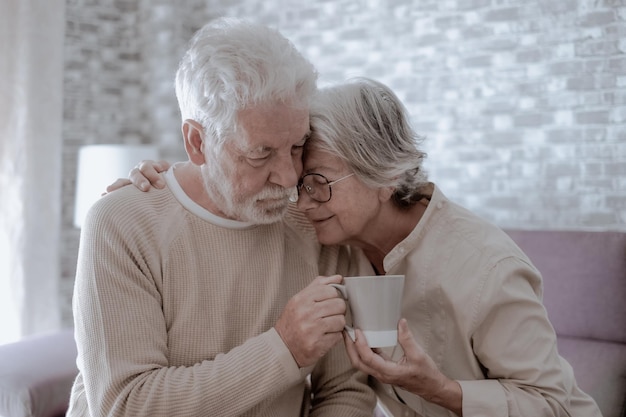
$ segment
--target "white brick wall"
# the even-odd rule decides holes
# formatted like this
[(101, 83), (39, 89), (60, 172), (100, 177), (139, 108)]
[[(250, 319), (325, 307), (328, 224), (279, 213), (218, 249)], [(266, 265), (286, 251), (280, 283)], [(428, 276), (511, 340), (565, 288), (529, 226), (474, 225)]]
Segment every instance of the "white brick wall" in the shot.
[(419, 131), (427, 137), (428, 171), (449, 197), (487, 218), (505, 227), (626, 230), (626, 0), (452, 0), (448, 1), (350, 0), (318, 1), (280, 0), (260, 2), (256, 0), (228, 1), (188, 0), (175, 6), (170, 0), (68, 0), (67, 7), (64, 181), (63, 294), (68, 301), (63, 317), (71, 321), (69, 303), (76, 259), (78, 232), (71, 226), (77, 148), (84, 143), (158, 142), (169, 159), (182, 158), (178, 114), (173, 89), (173, 76), (179, 57), (192, 33), (213, 16), (226, 15), (249, 17), (281, 29), (320, 69), (322, 85), (360, 74), (376, 78), (390, 85), (405, 102)]

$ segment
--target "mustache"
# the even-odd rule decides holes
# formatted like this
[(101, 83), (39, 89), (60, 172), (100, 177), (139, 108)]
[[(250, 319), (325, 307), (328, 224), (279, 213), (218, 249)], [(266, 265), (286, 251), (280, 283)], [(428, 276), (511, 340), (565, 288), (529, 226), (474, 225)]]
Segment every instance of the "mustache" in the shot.
[(255, 197), (256, 201), (263, 200), (288, 200), (292, 194), (292, 190), (278, 185), (269, 185), (259, 192)]

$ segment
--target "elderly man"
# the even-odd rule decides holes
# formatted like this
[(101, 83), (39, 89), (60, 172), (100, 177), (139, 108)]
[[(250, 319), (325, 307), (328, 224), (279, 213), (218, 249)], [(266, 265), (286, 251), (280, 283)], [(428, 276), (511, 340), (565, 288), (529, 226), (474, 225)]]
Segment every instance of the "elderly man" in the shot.
[(316, 89), (316, 71), (279, 32), (244, 21), (220, 19), (205, 26), (193, 38), (176, 74), (176, 91), (182, 117), (182, 133), (188, 161), (176, 164), (165, 174), (166, 187), (145, 193), (128, 186), (103, 198), (92, 207), (82, 231), (74, 296), (75, 334), (79, 350), (78, 365), (80, 371), (72, 391), (69, 416), (123, 415), (142, 416), (371, 416), (375, 398), (363, 375), (352, 369), (341, 344), (345, 304), (329, 283), (338, 283), (350, 271), (340, 247), (320, 247), (308, 222), (289, 205), (289, 198), (302, 172), (302, 151), (309, 134), (309, 101)]

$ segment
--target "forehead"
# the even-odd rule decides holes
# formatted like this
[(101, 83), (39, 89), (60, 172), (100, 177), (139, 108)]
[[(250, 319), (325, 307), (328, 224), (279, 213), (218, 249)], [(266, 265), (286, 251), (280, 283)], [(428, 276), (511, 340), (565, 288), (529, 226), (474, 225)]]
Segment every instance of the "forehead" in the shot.
[(240, 144), (248, 148), (253, 148), (259, 146), (279, 147), (285, 145), (290, 146), (302, 140), (309, 133), (309, 108), (300, 106), (298, 107), (283, 103), (278, 103), (274, 104), (266, 104), (249, 107), (239, 111), (238, 116), (238, 125), (246, 134), (236, 136), (245, 142)]
[(334, 154), (327, 151), (321, 150), (314, 146), (312, 146), (307, 148), (306, 152), (304, 156), (303, 165), (305, 172), (316, 172), (320, 173), (331, 172), (339, 172), (345, 170), (346, 164), (343, 160)]

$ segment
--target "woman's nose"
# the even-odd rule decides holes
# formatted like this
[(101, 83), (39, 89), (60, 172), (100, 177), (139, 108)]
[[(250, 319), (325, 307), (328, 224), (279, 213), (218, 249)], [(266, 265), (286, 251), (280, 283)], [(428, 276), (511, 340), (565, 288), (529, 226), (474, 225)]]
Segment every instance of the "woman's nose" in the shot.
[(317, 206), (319, 203), (312, 199), (304, 189), (305, 188), (303, 188), (299, 190), (299, 192), (297, 202), (297, 208), (302, 211), (306, 211), (306, 210)]

